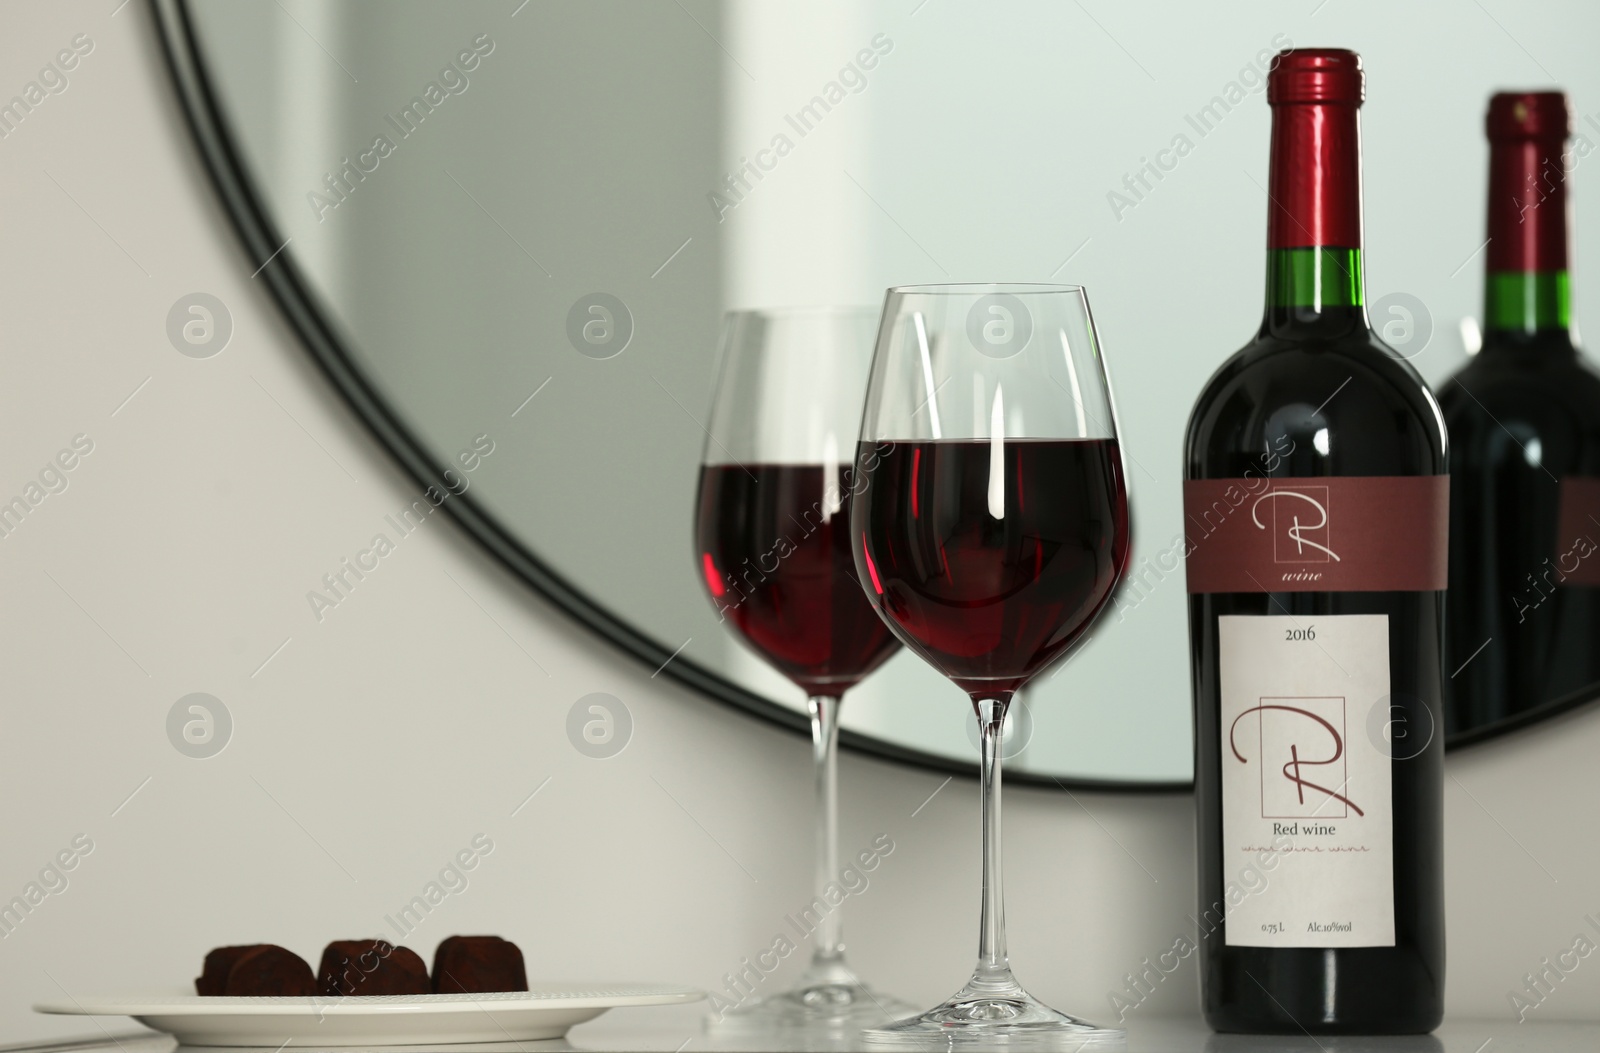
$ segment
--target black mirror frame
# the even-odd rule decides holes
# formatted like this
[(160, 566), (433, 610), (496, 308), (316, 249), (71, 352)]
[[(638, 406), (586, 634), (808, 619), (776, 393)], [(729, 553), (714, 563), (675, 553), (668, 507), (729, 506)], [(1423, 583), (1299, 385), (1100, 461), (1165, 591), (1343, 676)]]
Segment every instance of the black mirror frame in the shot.
[[(394, 409), (362, 375), (334, 327), (327, 321), (256, 191), (223, 115), (193, 33), (186, 0), (149, 0), (169, 70), (199, 152), (254, 273), (265, 282), (279, 308), (312, 357), (346, 402), (412, 480), (422, 487), (448, 488), (440, 468)], [(810, 738), (808, 719), (801, 713), (748, 690), (663, 646), (584, 594), (531, 551), (472, 498), (462, 494), (444, 506), (457, 523), (506, 569), (551, 603), (648, 668), (729, 706)], [(848, 749), (902, 765), (976, 779), (978, 765), (903, 747), (867, 735), (843, 730), (840, 741)], [(1478, 744), (1597, 700), (1594, 692), (1586, 689), (1497, 722), (1449, 735), (1447, 750)], [(1193, 781), (1145, 781), (1066, 779), (1016, 769), (1007, 773), (1008, 782), (1068, 790), (1156, 794), (1189, 793)]]

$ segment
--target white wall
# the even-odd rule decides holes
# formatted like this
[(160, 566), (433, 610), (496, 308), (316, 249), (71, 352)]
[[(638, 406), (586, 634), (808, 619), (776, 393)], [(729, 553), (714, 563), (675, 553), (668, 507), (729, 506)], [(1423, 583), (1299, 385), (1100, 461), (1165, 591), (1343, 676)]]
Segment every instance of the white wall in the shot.
[[(498, 931), (522, 943), (535, 976), (678, 980), (713, 987), (807, 899), (809, 759), (801, 740), (706, 703), (623, 659), (503, 575), (440, 516), (409, 538), (321, 625), (310, 618), (303, 595), (415, 496), (294, 343), (242, 258), (186, 135), (143, 4), (102, 1), (13, 7), (0, 46), (0, 97), (9, 97), (78, 32), (96, 43), (69, 82), (0, 143), (0, 498), (20, 493), (57, 449), (86, 432), (95, 448), (0, 546), (0, 757), (0, 898), (9, 899), (80, 832), (95, 848), (0, 946), (0, 1030), (9, 1039), (87, 1031), (84, 1024), (32, 1017), (33, 1000), (121, 988), (184, 987), (212, 944), (270, 939), (312, 956), (328, 938), (371, 934), (480, 831), (496, 845), (462, 894), (449, 898), (408, 942), (425, 955), (449, 932)], [(1498, 1017), (1523, 974), (1569, 946), (1586, 913), (1600, 912), (1600, 844), (1593, 835), (1600, 715), (1590, 712), (1451, 759), (1448, 810), (1451, 1012)], [(1039, 996), (1100, 1017), (1121, 975), (1186, 931), (1193, 892), (1190, 801), (1183, 797), (1081, 796), (1016, 789), (1007, 798), (1013, 961)], [(911, 817), (943, 778), (850, 757), (842, 764), (847, 849), (887, 832), (897, 844), (846, 921), (854, 959), (883, 986), (919, 1002), (943, 996), (965, 977), (976, 929), (976, 787), (958, 780)], [(182, 357), (167, 341), (164, 318), (176, 298), (200, 290), (222, 298), (236, 323), (231, 345), (206, 361)], [(607, 761), (580, 756), (563, 731), (572, 701), (597, 690), (622, 698), (637, 725), (626, 751)], [(200, 690), (222, 698), (236, 722), (231, 743), (213, 759), (185, 758), (166, 739), (165, 718), (177, 697)], [(1534, 1012), (1535, 1017), (1600, 1019), (1600, 966), (1588, 964)], [(1195, 1000), (1192, 962), (1139, 1012), (1187, 1012)]]

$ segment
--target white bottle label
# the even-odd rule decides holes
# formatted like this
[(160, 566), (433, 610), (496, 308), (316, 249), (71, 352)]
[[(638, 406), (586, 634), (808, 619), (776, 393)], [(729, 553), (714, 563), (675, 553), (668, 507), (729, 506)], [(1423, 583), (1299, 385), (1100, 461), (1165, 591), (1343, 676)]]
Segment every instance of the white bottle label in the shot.
[(1321, 948), (1394, 946), (1391, 752), (1386, 737), (1390, 698), (1388, 615), (1347, 615), (1308, 617), (1230, 615), (1219, 617), (1221, 733), (1220, 742), (1226, 942), (1230, 946)]

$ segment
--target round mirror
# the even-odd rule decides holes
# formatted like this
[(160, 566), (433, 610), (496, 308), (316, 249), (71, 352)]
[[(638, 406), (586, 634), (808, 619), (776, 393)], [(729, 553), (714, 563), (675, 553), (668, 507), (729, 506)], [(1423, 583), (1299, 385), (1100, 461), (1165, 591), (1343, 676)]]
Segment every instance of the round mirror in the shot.
[[(1266, 66), (1280, 48), (1336, 41), (1365, 53), (1372, 89), (1365, 115), (1371, 301), (1398, 294), (1432, 337), (1409, 357), (1430, 381), (1442, 381), (1467, 359), (1459, 322), (1477, 313), (1483, 202), (1483, 104), (1494, 88), (1549, 77), (1487, 19), (1442, 57), (1414, 45), (1434, 38), (1432, 15), (1387, 4), (1345, 2), (1291, 15), (1264, 2), (1221, 18), (1203, 6), (1171, 6), (1154, 33), (1149, 12), (1109, 4), (1009, 3), (1000, 8), (935, 0), (782, 4), (704, 0), (502, 0), (450, 3), (323, 0), (157, 0), (169, 55), (202, 150), (259, 271), (332, 379), (417, 480), (418, 515), (443, 507), (523, 578), (662, 675), (803, 729), (803, 695), (720, 626), (697, 578), (691, 530), (722, 316), (730, 309), (879, 303), (887, 285), (991, 280), (1082, 283), (1092, 291), (1117, 390), (1136, 536), (1128, 579), (1088, 643), (1025, 690), (1008, 770), (1044, 784), (1180, 789), (1191, 777), (1191, 732), (1179, 453), (1190, 404), (1209, 375), (1258, 325), (1265, 223)], [(843, 714), (846, 745), (959, 772), (977, 757), (966, 699), (924, 663), (901, 653), (853, 692)], [(1566, 36), (1543, 39), (1575, 99), (1593, 98), (1600, 75)], [(324, 617), (338, 595), (309, 595), (307, 617)], [(1520, 721), (1572, 700), (1528, 700)]]

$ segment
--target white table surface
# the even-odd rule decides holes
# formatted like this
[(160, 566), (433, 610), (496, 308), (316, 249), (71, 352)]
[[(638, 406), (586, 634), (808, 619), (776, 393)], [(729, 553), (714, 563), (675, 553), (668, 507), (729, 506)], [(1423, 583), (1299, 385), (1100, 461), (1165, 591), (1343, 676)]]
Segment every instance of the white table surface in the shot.
[[(1369, 1053), (1581, 1053), (1600, 1053), (1600, 1020), (1584, 1023), (1533, 1021), (1519, 1023), (1510, 1018), (1449, 1020), (1432, 1036), (1390, 1037), (1227, 1036), (1211, 1034), (1199, 1019), (1173, 1018), (1133, 1019), (1128, 1024), (1128, 1053)], [(469, 1053), (541, 1052), (549, 1050), (639, 1051), (756, 1050), (802, 1049), (807, 1047), (777, 1040), (723, 1039), (707, 1034), (701, 1026), (705, 1004), (615, 1011), (573, 1029), (566, 1041), (481, 1044), (448, 1048)], [(83, 1041), (2, 1047), (0, 1053), (90, 1051), (94, 1053), (171, 1053), (178, 1048), (170, 1037), (142, 1030), (127, 1020), (84, 1021)], [(836, 1044), (811, 1047), (846, 1050), (860, 1049), (858, 1042), (844, 1040)], [(401, 1053), (419, 1053), (446, 1047), (386, 1047)], [(314, 1047), (297, 1045), (283, 1053), (305, 1053)], [(342, 1053), (354, 1053), (356, 1047), (326, 1047)]]

